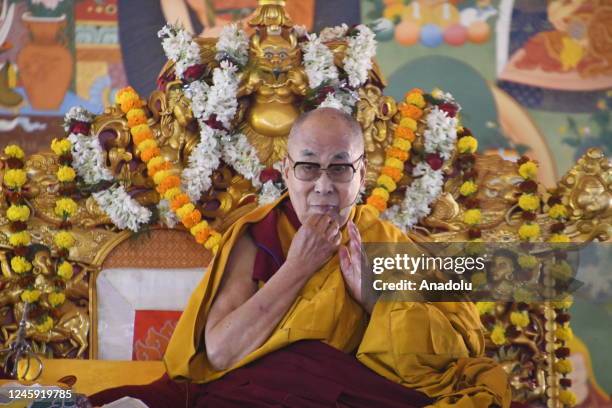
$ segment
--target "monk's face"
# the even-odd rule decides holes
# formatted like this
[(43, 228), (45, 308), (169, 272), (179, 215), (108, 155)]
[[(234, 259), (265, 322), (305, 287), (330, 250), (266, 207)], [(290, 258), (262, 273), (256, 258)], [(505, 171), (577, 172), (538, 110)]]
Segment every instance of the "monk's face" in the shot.
[[(288, 157), (283, 160), (283, 175), (289, 194), (290, 199), (299, 219), (303, 223), (312, 214), (329, 214), (342, 226), (346, 223), (365, 179), (365, 162), (362, 136), (354, 131), (346, 121), (334, 114), (327, 114), (330, 110), (323, 110), (321, 114), (311, 115), (293, 132), (288, 144)], [(309, 180), (312, 171), (316, 175), (317, 165), (324, 169), (333, 166), (327, 171), (322, 171), (317, 178)], [(346, 167), (332, 165), (350, 165), (354, 166), (355, 172), (349, 167), (350, 177), (341, 176), (346, 171)], [(303, 166), (305, 162), (314, 164), (299, 169), (294, 166), (301, 162), (298, 166)]]

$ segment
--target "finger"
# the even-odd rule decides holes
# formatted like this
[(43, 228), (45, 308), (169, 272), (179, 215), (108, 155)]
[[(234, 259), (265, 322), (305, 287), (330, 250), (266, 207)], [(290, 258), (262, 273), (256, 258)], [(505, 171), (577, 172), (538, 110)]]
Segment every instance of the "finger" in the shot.
[(338, 229), (338, 231), (334, 238), (332, 242), (335, 247), (339, 246), (342, 240), (342, 235), (340, 231)]
[(341, 269), (343, 273), (345, 276), (349, 274), (350, 274), (350, 257), (348, 249), (346, 246), (342, 245), (338, 250), (340, 262)]
[(353, 239), (359, 243), (360, 246), (361, 244), (361, 236), (357, 227), (352, 220), (350, 223), (349, 232), (350, 234), (352, 230), (352, 235)]
[(326, 214), (319, 214), (319, 217), (320, 216), (316, 222), (315, 227), (318, 231), (324, 232), (329, 224), (332, 220), (330, 216)]
[(325, 230), (326, 235), (331, 238), (332, 237), (333, 237), (337, 234), (339, 230), (339, 226), (337, 222), (336, 221), (332, 219), (332, 220), (328, 225)]

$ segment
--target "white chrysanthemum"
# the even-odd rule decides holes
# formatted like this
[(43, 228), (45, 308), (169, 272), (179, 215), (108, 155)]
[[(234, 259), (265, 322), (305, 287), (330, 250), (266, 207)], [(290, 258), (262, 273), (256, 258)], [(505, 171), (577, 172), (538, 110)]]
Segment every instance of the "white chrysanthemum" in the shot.
[(372, 60), (376, 53), (376, 45), (375, 34), (366, 25), (360, 25), (355, 28), (359, 32), (356, 36), (347, 38), (347, 44), (348, 46), (347, 53), (344, 59), (344, 69), (348, 76), (349, 85), (354, 88), (358, 88), (366, 82), (368, 78), (368, 73), (372, 68)]
[(268, 204), (273, 202), (280, 198), (282, 192), (280, 188), (276, 186), (273, 182), (269, 180), (269, 181), (265, 182), (262, 187), (260, 191), (258, 199), (258, 203), (260, 206)]
[(343, 23), (342, 25), (333, 27), (327, 27), (321, 30), (319, 38), (323, 43), (341, 39), (345, 37), (348, 30), (348, 25)]
[(165, 199), (161, 199), (158, 204), (157, 207), (159, 214), (160, 219), (164, 225), (165, 225), (169, 228), (173, 228), (178, 224), (178, 219), (175, 213), (171, 210), (169, 202)]
[(227, 60), (221, 62), (220, 67), (214, 69), (213, 74), (213, 84), (209, 89), (206, 103), (203, 115), (204, 119), (208, 119), (212, 114), (216, 114), (216, 119), (221, 122), (226, 129), (229, 129), (236, 112), (238, 105), (237, 96), (239, 80), (236, 74), (238, 69), (236, 65)]
[(138, 231), (142, 225), (148, 223), (151, 217), (151, 211), (147, 208), (141, 205), (128, 194), (122, 186), (115, 185), (105, 190), (91, 194), (100, 207), (109, 217), (112, 221), (114, 225), (121, 229), (128, 229), (134, 232)]
[(457, 119), (448, 116), (447, 113), (435, 106), (426, 117), (427, 127), (424, 133), (424, 148), (427, 153), (439, 153), (443, 159), (448, 160), (452, 155), (456, 147), (457, 132), (456, 134)]
[(232, 137), (230, 141), (223, 143), (223, 161), (232, 166), (232, 167), (245, 178), (251, 181), (252, 185), (256, 188), (260, 186), (259, 175), (264, 168), (257, 155), (257, 151), (249, 142), (244, 134), (237, 134)]
[(88, 123), (92, 122), (94, 118), (93, 114), (84, 108), (80, 106), (71, 107), (64, 117), (64, 123), (63, 127), (66, 132), (69, 130), (71, 121), (76, 121)]
[(199, 119), (203, 118), (205, 111), (207, 107), (208, 93), (210, 86), (203, 81), (195, 81), (191, 82), (185, 90), (185, 95), (191, 102), (191, 106), (194, 117)]
[(201, 63), (200, 55), (200, 51), (199, 47), (188, 32), (181, 28), (169, 24), (162, 28), (158, 33), (158, 37), (162, 39), (162, 47), (168, 59), (175, 62), (175, 70), (177, 77), (182, 78), (184, 71), (191, 66)]
[(319, 106), (320, 108), (327, 107), (338, 109), (343, 111), (351, 115), (356, 101), (349, 93), (341, 92), (333, 92), (328, 94), (323, 102)]
[(184, 190), (189, 196), (192, 201), (198, 201), (203, 192), (209, 189), (212, 185), (211, 177), (213, 172), (219, 165), (219, 158), (221, 155), (221, 151), (215, 130), (206, 125), (201, 123), (200, 141), (189, 157), (188, 162), (188, 166), (183, 170), (181, 178), (182, 186)]
[(235, 24), (231, 24), (225, 26), (222, 30), (216, 45), (217, 50), (216, 59), (220, 61), (228, 57), (243, 67), (248, 62), (249, 42), (248, 35)]
[(93, 185), (103, 181), (108, 181), (113, 179), (113, 175), (106, 166), (105, 159), (98, 138), (73, 133), (68, 136), (68, 139), (71, 143), (72, 166), (87, 185)]
[(310, 88), (313, 89), (318, 87), (325, 83), (332, 84), (338, 82), (338, 70), (334, 63), (334, 57), (332, 52), (314, 33), (308, 35), (308, 40), (302, 45), (304, 68), (308, 78)]

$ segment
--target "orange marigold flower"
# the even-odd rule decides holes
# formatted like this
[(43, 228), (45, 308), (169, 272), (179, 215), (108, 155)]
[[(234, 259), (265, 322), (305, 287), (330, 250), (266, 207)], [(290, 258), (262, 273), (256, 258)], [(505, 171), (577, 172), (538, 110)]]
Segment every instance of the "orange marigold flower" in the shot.
[(424, 94), (424, 91), (420, 88), (414, 88), (407, 92), (406, 91), (405, 97), (408, 97), (406, 96), (412, 93), (415, 93)]
[(133, 109), (142, 108), (143, 104), (140, 98), (135, 94), (130, 93), (125, 95), (121, 98), (120, 109), (125, 113), (126, 113)]
[(153, 134), (151, 128), (145, 124), (141, 124), (143, 125), (138, 125), (131, 128), (130, 131), (132, 135), (135, 146), (139, 144), (144, 140), (152, 138)]
[(401, 150), (401, 149), (393, 147), (389, 147), (386, 152), (389, 157), (395, 158), (402, 161), (406, 161), (409, 157), (409, 153)]
[(147, 121), (147, 117), (145, 111), (141, 109), (131, 109), (126, 115), (128, 122), (128, 127), (133, 127), (139, 125), (145, 124)]
[(166, 178), (157, 186), (157, 191), (161, 194), (163, 194), (168, 190), (171, 188), (180, 186), (181, 181), (179, 177), (177, 176), (170, 176)]
[(206, 242), (210, 235), (210, 229), (208, 228), (204, 228), (196, 233), (195, 238), (197, 243), (202, 245)]
[(394, 136), (396, 137), (405, 139), (411, 142), (415, 140), (416, 136), (414, 132), (410, 129), (405, 127), (399, 126), (395, 129)]
[(140, 157), (142, 161), (146, 163), (147, 162), (153, 158), (160, 155), (160, 151), (159, 147), (152, 147), (142, 152)]
[(423, 110), (419, 108), (416, 106), (409, 104), (403, 103), (399, 105), (399, 109), (402, 117), (409, 117), (414, 119), (417, 120), (421, 118), (423, 114)]
[(181, 193), (172, 199), (171, 204), (171, 210), (176, 211), (184, 205), (190, 202), (190, 199), (188, 195), (184, 193)]
[(378, 196), (369, 196), (367, 200), (367, 204), (371, 205), (381, 212), (385, 211), (387, 207), (387, 204), (385, 200)]
[(393, 179), (393, 181), (397, 183), (402, 177), (403, 175), (401, 170), (400, 169), (384, 166), (381, 171), (381, 174), (387, 175)]
[(182, 224), (187, 228), (189, 229), (199, 223), (201, 219), (201, 215), (200, 211), (196, 209), (181, 219)]
[(172, 163), (167, 161), (164, 161), (164, 162), (158, 165), (152, 167), (148, 169), (148, 176), (153, 177), (157, 172), (165, 170), (170, 170), (172, 167)]

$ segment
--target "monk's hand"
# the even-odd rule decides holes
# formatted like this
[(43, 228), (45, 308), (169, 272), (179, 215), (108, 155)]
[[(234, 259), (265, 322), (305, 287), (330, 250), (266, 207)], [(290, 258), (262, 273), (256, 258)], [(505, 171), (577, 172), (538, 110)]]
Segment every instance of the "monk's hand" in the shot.
[(333, 218), (326, 214), (314, 214), (309, 216), (296, 233), (291, 243), (287, 257), (286, 262), (291, 262), (298, 269), (309, 276), (318, 270), (336, 253), (341, 241), (341, 235), (339, 225)]
[(362, 292), (362, 257), (363, 255), (361, 237), (357, 227), (350, 219), (347, 224), (349, 239), (348, 245), (343, 245), (338, 249), (341, 269), (349, 293), (368, 313), (372, 313), (373, 305), (370, 299), (371, 297)]

